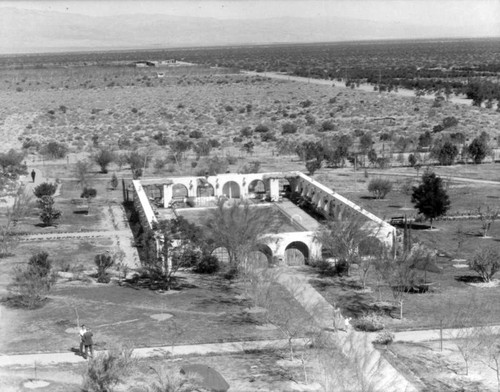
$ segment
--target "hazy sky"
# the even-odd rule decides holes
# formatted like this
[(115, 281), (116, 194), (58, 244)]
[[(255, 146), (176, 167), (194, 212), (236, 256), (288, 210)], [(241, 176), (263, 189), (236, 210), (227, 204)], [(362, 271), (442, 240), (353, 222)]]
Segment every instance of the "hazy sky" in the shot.
[(488, 25), (497, 26), (500, 32), (500, 0), (330, 0), (326, 1), (306, 0), (288, 0), (284, 1), (264, 0), (229, 0), (225, 1), (197, 0), (172, 1), (166, 0), (149, 1), (131, 0), (110, 1), (106, 0), (94, 1), (90, 0), (68, 1), (60, 0), (42, 1), (0, 1), (0, 8), (7, 6), (11, 7), (58, 11), (91, 15), (109, 15), (143, 13), (199, 16), (223, 19), (246, 18), (257, 18), (283, 16), (310, 17), (333, 16), (381, 21), (412, 22), (416, 24), (449, 26), (466, 25)]

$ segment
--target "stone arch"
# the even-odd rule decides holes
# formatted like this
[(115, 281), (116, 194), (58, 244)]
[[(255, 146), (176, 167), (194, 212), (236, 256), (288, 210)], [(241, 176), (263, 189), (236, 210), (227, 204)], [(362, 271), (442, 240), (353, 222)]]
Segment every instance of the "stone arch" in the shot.
[(229, 264), (229, 254), (226, 248), (224, 247), (217, 247), (212, 251), (211, 255), (216, 257), (219, 261), (221, 263), (225, 264)]
[(285, 263), (290, 266), (304, 265), (308, 263), (309, 254), (309, 250), (308, 246), (304, 243), (300, 241), (292, 241), (285, 249)]
[(215, 191), (213, 186), (207, 182), (206, 182), (202, 185), (198, 185), (197, 188), (197, 197), (212, 197), (215, 195)]
[(187, 198), (189, 194), (186, 186), (182, 184), (174, 184), (172, 188), (172, 195), (173, 199), (182, 199)]
[(279, 189), (280, 195), (285, 195), (290, 194), (293, 190), (293, 185), (291, 181), (286, 178), (280, 178), (279, 181)]
[(263, 193), (266, 191), (264, 182), (263, 181), (259, 179), (254, 179), (256, 180), (251, 181), (248, 186), (248, 192), (257, 193)]
[(239, 184), (234, 181), (229, 181), (224, 184), (222, 191), (223, 195), (224, 195), (229, 198), (240, 198), (240, 188)]
[(268, 245), (263, 244), (259, 244), (249, 252), (248, 259), (249, 265), (260, 268), (265, 268), (272, 264), (272, 251)]

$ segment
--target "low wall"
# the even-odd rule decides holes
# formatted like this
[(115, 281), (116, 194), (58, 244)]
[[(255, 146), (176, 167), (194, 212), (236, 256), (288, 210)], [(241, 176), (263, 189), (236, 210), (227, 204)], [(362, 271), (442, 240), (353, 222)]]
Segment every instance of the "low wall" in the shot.
[(132, 181), (133, 187), (133, 199), (134, 207), (138, 214), (143, 229), (152, 229), (153, 225), (157, 220), (153, 210), (148, 199), (147, 195), (142, 186), (139, 180)]

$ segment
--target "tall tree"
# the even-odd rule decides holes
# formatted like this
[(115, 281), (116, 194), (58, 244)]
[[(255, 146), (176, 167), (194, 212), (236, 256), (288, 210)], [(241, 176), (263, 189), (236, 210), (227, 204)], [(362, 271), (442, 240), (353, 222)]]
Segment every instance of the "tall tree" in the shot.
[(432, 223), (434, 219), (446, 213), (450, 207), (450, 202), (449, 197), (444, 187), (443, 180), (434, 173), (430, 171), (426, 171), (423, 175), (421, 184), (417, 187), (413, 187), (412, 201), (416, 209), (428, 219), (430, 220), (431, 230), (432, 228)]
[(337, 260), (337, 265), (342, 266), (346, 273), (349, 274), (349, 270), (352, 264), (357, 264), (360, 258), (358, 247), (360, 243), (368, 234), (363, 229), (364, 221), (360, 218), (355, 216), (345, 220), (332, 219), (328, 221), (319, 228), (315, 235), (318, 242), (322, 245), (323, 253)]
[(99, 165), (101, 169), (101, 173), (107, 173), (109, 164), (115, 160), (115, 156), (113, 152), (110, 150), (106, 148), (102, 148), (96, 152), (92, 157), (95, 162)]
[(468, 153), (472, 158), (475, 164), (480, 164), (488, 154), (490, 151), (486, 138), (482, 137), (476, 137), (471, 143), (468, 147)]
[(213, 211), (206, 225), (210, 232), (210, 239), (214, 247), (223, 247), (228, 251), (230, 267), (232, 271), (237, 272), (241, 271), (243, 266), (243, 272), (246, 273), (247, 269), (247, 259), (248, 255), (260, 242), (265, 240), (261, 237), (265, 233), (271, 233), (277, 229), (277, 223), (273, 216), (268, 211), (258, 207), (253, 207), (247, 202), (222, 200)]

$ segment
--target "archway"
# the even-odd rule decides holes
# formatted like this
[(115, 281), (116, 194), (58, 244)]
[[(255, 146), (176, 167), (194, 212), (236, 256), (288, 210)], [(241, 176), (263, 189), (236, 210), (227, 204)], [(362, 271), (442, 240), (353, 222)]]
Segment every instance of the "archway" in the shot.
[(248, 191), (251, 193), (263, 193), (267, 190), (265, 190), (265, 185), (263, 181), (259, 179), (258, 179), (251, 181), (248, 187)]
[(223, 193), (226, 197), (231, 198), (240, 198), (240, 188), (238, 184), (233, 181), (229, 181), (223, 185)]
[(172, 195), (173, 199), (183, 199), (188, 197), (188, 191), (187, 187), (182, 184), (174, 184), (172, 190)]
[(211, 254), (216, 257), (219, 261), (221, 263), (225, 264), (229, 264), (229, 254), (226, 248), (224, 247), (218, 247), (213, 250)]
[(290, 181), (286, 178), (280, 178), (279, 181), (279, 188), (280, 196), (289, 196), (292, 192), (292, 185)]
[(306, 244), (300, 241), (294, 241), (287, 246), (285, 250), (285, 261), (287, 265), (291, 266), (295, 266), (307, 264), (309, 256), (309, 250)]
[(200, 185), (197, 186), (197, 197), (213, 197), (215, 193), (214, 190), (213, 186), (207, 182), (206, 184)]
[(249, 252), (248, 257), (248, 263), (249, 267), (263, 268), (267, 268), (271, 264), (272, 260), (272, 252), (268, 245), (262, 244), (258, 244), (253, 250)]

